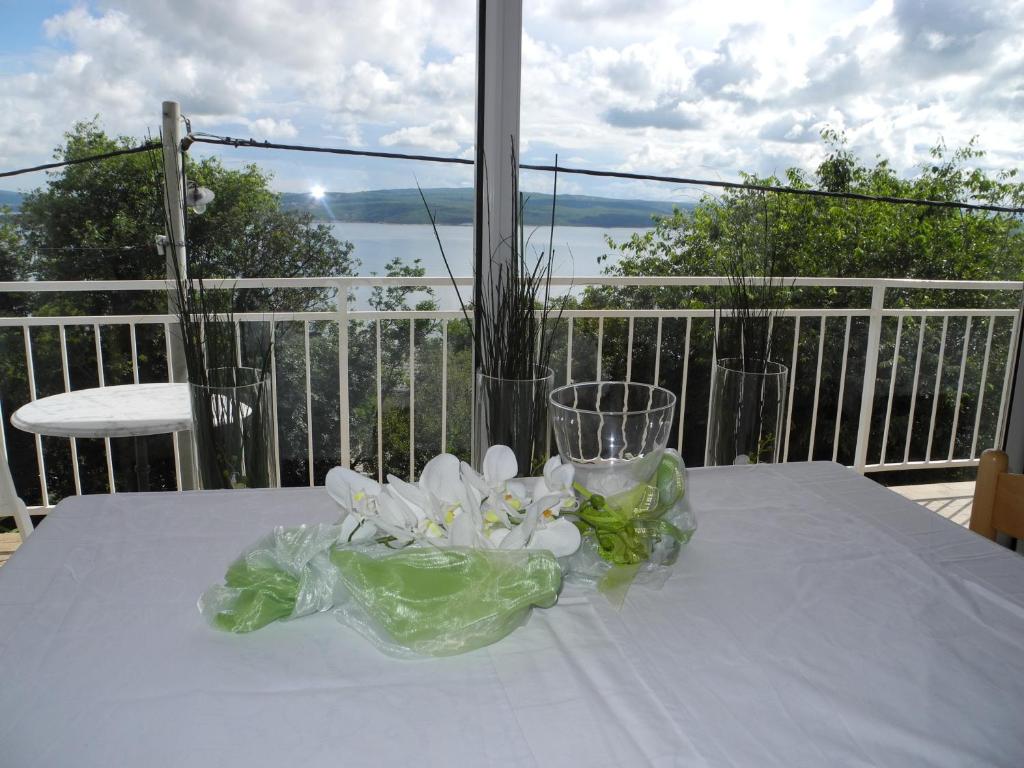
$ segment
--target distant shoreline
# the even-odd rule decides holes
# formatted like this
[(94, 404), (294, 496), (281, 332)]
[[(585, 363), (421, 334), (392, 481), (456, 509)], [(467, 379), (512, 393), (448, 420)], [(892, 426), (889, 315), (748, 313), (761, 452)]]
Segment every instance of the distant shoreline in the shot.
[[(314, 198), (309, 193), (279, 192), (282, 210), (309, 213), (316, 222), (334, 224), (352, 223), (429, 225), (430, 221), (418, 189), (387, 189), (348, 193), (327, 192), (320, 198)], [(690, 211), (694, 204), (663, 201), (638, 200), (566, 194), (557, 196), (555, 208), (555, 222), (557, 227), (593, 227), (611, 229), (652, 228), (656, 217), (671, 215), (675, 207)], [(471, 188), (424, 188), (423, 194), (438, 225), (453, 226), (472, 226), (475, 194)], [(552, 196), (545, 193), (524, 194), (523, 225), (530, 227), (551, 225)], [(0, 206), (7, 206), (13, 214), (17, 214), (26, 193), (0, 189)]]

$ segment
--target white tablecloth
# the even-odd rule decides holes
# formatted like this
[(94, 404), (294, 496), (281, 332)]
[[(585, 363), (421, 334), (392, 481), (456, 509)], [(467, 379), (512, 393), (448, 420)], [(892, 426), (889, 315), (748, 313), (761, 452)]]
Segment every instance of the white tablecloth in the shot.
[(332, 520), (336, 512), (322, 490), (92, 496), (64, 501), (0, 572), (0, 765), (9, 766), (564, 766), (1024, 766), (1024, 560), (837, 465), (817, 463), (691, 471), (689, 493), (701, 527), (661, 591), (635, 585), (620, 612), (598, 595), (567, 591), (553, 609), (535, 611), (528, 624), (494, 646), (457, 658), (415, 661), (390, 659), (325, 613), (239, 637), (210, 630), (194, 608), (197, 597), (242, 549), (274, 525)]

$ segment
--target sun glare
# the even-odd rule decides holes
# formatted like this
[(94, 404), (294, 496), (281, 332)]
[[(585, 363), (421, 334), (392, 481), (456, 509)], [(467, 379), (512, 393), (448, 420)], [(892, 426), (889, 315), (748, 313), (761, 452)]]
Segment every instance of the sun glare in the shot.
[(314, 199), (319, 200), (323, 199), (325, 195), (326, 191), (324, 187), (320, 185), (315, 185), (310, 188), (310, 194)]

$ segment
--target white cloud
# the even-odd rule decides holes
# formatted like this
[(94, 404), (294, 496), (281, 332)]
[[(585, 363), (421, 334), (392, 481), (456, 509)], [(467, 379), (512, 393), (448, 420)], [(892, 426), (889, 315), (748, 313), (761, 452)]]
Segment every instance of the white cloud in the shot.
[(379, 142), (384, 146), (402, 146), (427, 149), (437, 152), (454, 153), (458, 151), (461, 143), (473, 141), (472, 122), (461, 116), (456, 116), (452, 119), (434, 121), (426, 125), (410, 126), (382, 136)]
[[(772, 172), (788, 161), (811, 169), (824, 154), (816, 135), (825, 124), (846, 130), (853, 148), (868, 159), (882, 152), (903, 172), (912, 173), (940, 136), (952, 147), (978, 135), (992, 165), (1024, 165), (1018, 131), (1024, 112), (1024, 0), (939, 0), (926, 6), (906, 0), (739, 0), (711, 5), (693, 0), (533, 0), (524, 7), (522, 140), (524, 159), (548, 161), (556, 151), (579, 164), (667, 174), (735, 178), (740, 170)], [(109, 132), (141, 137), (158, 127), (160, 101), (178, 99), (198, 131), (348, 146), (395, 147), (466, 156), (472, 148), (475, 68), (475, 3), (471, 0), (218, 0), (107, 0), (79, 6), (40, 21), (40, 44), (14, 66), (0, 64), (0, 166), (31, 165), (47, 159), (73, 122), (99, 114)], [(408, 169), (384, 163), (374, 172), (340, 177), (338, 183), (407, 186)], [(310, 170), (268, 154), (246, 159), (277, 164), (277, 181), (285, 188), (305, 188)]]

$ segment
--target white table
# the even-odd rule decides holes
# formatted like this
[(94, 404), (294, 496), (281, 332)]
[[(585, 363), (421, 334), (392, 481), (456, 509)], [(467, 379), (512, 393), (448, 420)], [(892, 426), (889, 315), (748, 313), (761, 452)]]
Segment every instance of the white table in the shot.
[(1024, 765), (1024, 559), (834, 464), (732, 467), (691, 471), (689, 493), (701, 526), (662, 591), (634, 586), (620, 612), (599, 595), (566, 590), (555, 608), (535, 612), (527, 624), (496, 645), (460, 657), (418, 661), (391, 660), (325, 613), (239, 637), (214, 631), (198, 616), (194, 601), (244, 547), (276, 524), (331, 521), (337, 512), (322, 489), (94, 496), (66, 499), (0, 571), (0, 644), (5, 662), (0, 693), (0, 764), (16, 766), (503, 766), (913, 766)]
[(139, 489), (148, 489), (148, 458), (144, 436), (190, 430), (192, 425), (192, 413), (188, 383), (146, 383), (76, 390), (39, 399), (22, 406), (11, 417), (11, 423), (19, 429), (42, 435), (61, 437), (90, 438), (135, 437), (136, 469)]

